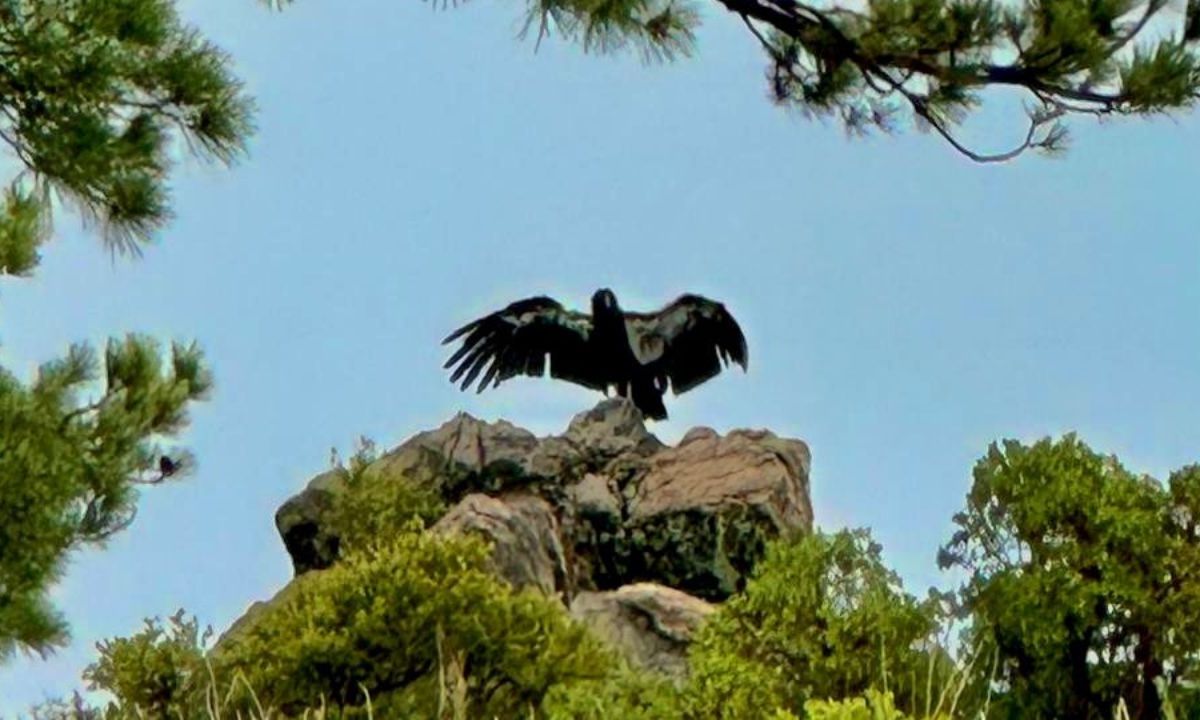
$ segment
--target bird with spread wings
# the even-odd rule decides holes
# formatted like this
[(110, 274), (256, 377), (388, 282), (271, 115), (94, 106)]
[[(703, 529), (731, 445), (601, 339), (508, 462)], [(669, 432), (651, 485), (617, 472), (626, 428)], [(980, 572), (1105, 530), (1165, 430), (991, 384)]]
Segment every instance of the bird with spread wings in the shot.
[(463, 342), (444, 365), (453, 369), (450, 379), (466, 391), (478, 378), (478, 392), (519, 375), (544, 376), (548, 360), (550, 376), (603, 392), (614, 389), (619, 396), (629, 397), (645, 417), (658, 420), (668, 417), (662, 397), (669, 387), (677, 396), (712, 378), (732, 362), (746, 369), (749, 355), (741, 328), (723, 305), (698, 295), (685, 294), (655, 313), (632, 313), (622, 311), (612, 290), (601, 289), (592, 296), (592, 314), (570, 311), (551, 298), (542, 296), (521, 300), (459, 328), (443, 341), (445, 345), (461, 338)]

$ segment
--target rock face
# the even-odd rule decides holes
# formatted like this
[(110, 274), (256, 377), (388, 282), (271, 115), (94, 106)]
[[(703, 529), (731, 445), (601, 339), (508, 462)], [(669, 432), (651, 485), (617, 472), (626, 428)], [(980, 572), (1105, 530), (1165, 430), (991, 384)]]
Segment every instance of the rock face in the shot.
[[(692, 429), (676, 447), (666, 447), (646, 429), (639, 410), (625, 400), (612, 398), (575, 417), (563, 435), (540, 438), (505, 421), (487, 423), (461, 413), (437, 429), (418, 434), (372, 463), (362, 475), (371, 482), (416, 484), (434, 490), (450, 509), (433, 527), (433, 531), (480, 533), (492, 542), (495, 572), (517, 586), (531, 586), (562, 599), (575, 616), (588, 623), (638, 663), (668, 672), (679, 671), (690, 635), (713, 606), (741, 587), (769, 539), (785, 533), (811, 531), (812, 513), (809, 492), (810, 452), (804, 443), (764, 431), (738, 430), (723, 436), (708, 428)], [(340, 540), (328, 520), (331, 506), (347, 480), (344, 472), (332, 471), (315, 477), (304, 491), (286, 502), (276, 514), (276, 524), (297, 574), (331, 565), (337, 558)]]
[(708, 428), (691, 430), (677, 446), (655, 454), (628, 504), (628, 526), (644, 540), (644, 551), (636, 557), (644, 562), (636, 574), (688, 590), (708, 599), (721, 599), (736, 590), (761, 553), (765, 540), (791, 530), (811, 528), (812, 515), (807, 482), (810, 460), (807, 447), (798, 441), (781, 439), (765, 431), (734, 431), (723, 438)]
[(539, 496), (527, 493), (515, 493), (497, 497), (474, 493), (467, 496), (434, 525), (434, 532), (473, 532), (485, 536), (493, 545), (493, 560), (496, 572), (517, 587), (533, 586), (550, 596), (567, 586), (567, 562), (561, 539), (561, 528), (551, 505)]
[(637, 666), (671, 675), (680, 676), (686, 672), (686, 649), (703, 621), (716, 607), (684, 592), (653, 583), (638, 583), (607, 592), (581, 592), (572, 601), (569, 608), (571, 616), (582, 622), (620, 651)]
[(275, 516), (275, 523), (293, 563), (294, 571), (298, 574), (310, 569), (327, 567), (338, 557), (339, 537), (332, 533), (325, 519), (331, 510), (336, 495), (344, 482), (344, 470), (330, 470), (314, 478), (303, 492), (291, 498), (278, 509)]

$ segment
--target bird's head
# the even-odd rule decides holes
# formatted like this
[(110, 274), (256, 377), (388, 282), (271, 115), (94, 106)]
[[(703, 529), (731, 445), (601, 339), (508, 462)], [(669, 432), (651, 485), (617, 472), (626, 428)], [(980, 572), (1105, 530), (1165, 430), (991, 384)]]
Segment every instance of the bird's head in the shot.
[(619, 311), (619, 306), (615, 294), (609, 289), (603, 288), (596, 291), (592, 297), (592, 305), (593, 315), (602, 312), (606, 312), (610, 313)]

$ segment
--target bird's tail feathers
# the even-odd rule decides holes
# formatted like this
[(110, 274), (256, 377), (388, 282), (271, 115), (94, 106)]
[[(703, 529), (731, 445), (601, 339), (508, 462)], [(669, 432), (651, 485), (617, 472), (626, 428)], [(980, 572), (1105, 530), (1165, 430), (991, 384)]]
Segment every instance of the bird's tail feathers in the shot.
[(636, 406), (642, 413), (645, 418), (656, 420), (665, 420), (668, 416), (662, 397), (662, 392), (656, 389), (650, 381), (634, 381), (631, 385), (631, 398)]

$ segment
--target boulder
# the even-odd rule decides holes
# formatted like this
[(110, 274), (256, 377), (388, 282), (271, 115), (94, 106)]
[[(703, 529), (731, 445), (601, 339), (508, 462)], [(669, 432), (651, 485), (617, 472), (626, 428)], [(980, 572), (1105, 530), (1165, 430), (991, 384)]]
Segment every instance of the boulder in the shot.
[(763, 551), (767, 540), (785, 533), (810, 530), (813, 521), (808, 482), (811, 459), (807, 446), (802, 441), (782, 439), (767, 431), (738, 430), (723, 437), (707, 428), (690, 431), (677, 446), (655, 454), (628, 505), (627, 525), (642, 563), (634, 574), (692, 592), (707, 599), (720, 600), (739, 589)]
[(601, 402), (594, 409), (577, 414), (572, 420), (562, 437), (580, 452), (592, 464), (596, 465), (608, 462), (623, 455), (648, 456), (665, 447), (646, 427), (640, 411), (630, 402), (621, 398), (613, 398)]
[(631, 402), (620, 398), (613, 398), (601, 402), (593, 409), (578, 414), (573, 418), (564, 434), (542, 439), (535, 450), (526, 458), (522, 466), (529, 475), (556, 480), (560, 486), (579, 480), (588, 471), (649, 456), (665, 446), (647, 430), (640, 412)]
[(275, 524), (291, 560), (296, 575), (315, 569), (321, 569), (330, 566), (338, 556), (339, 538), (328, 524), (327, 519), (335, 498), (344, 486), (345, 470), (335, 469), (318, 475), (309, 482), (304, 491), (286, 501), (275, 513)]
[(580, 517), (609, 529), (615, 529), (621, 523), (623, 515), (623, 504), (613, 481), (604, 475), (589, 472), (580, 481), (569, 487), (567, 496), (568, 500)]
[(610, 591), (580, 593), (572, 600), (569, 610), (572, 617), (586, 625), (601, 638), (617, 649), (636, 666), (682, 678), (686, 673), (687, 649), (706, 617), (715, 609), (713, 605), (683, 592), (656, 583), (638, 583)]
[(533, 434), (506, 421), (486, 423), (464, 413), (460, 413), (437, 429), (419, 433), (375, 461), (367, 470), (367, 475), (402, 478), (435, 488), (451, 506), (472, 492), (497, 492), (509, 486), (526, 482), (528, 460), (538, 447), (539, 441)]
[(567, 565), (560, 537), (559, 523), (550, 504), (536, 495), (522, 493), (495, 497), (479, 494), (469, 494), (432, 527), (435, 532), (452, 533), (458, 532), (480, 534), (493, 545), (493, 566), (497, 574), (518, 588), (531, 586), (550, 596), (567, 590)]
[(402, 454), (415, 448), (422, 448), (433, 451), (447, 462), (475, 472), (482, 472), (496, 464), (521, 466), (538, 445), (538, 440), (532, 433), (503, 420), (492, 423), (484, 422), (461, 412), (435, 430), (418, 433), (396, 449), (393, 453)]
[(665, 449), (653, 457), (648, 471), (631, 503), (631, 517), (635, 520), (696, 508), (716, 509), (731, 504), (754, 506), (779, 530), (809, 527), (813, 519), (808, 485), (811, 457), (807, 445), (800, 440), (782, 439), (768, 431), (736, 430), (723, 437), (709, 428), (698, 428), (688, 432), (677, 447)]

